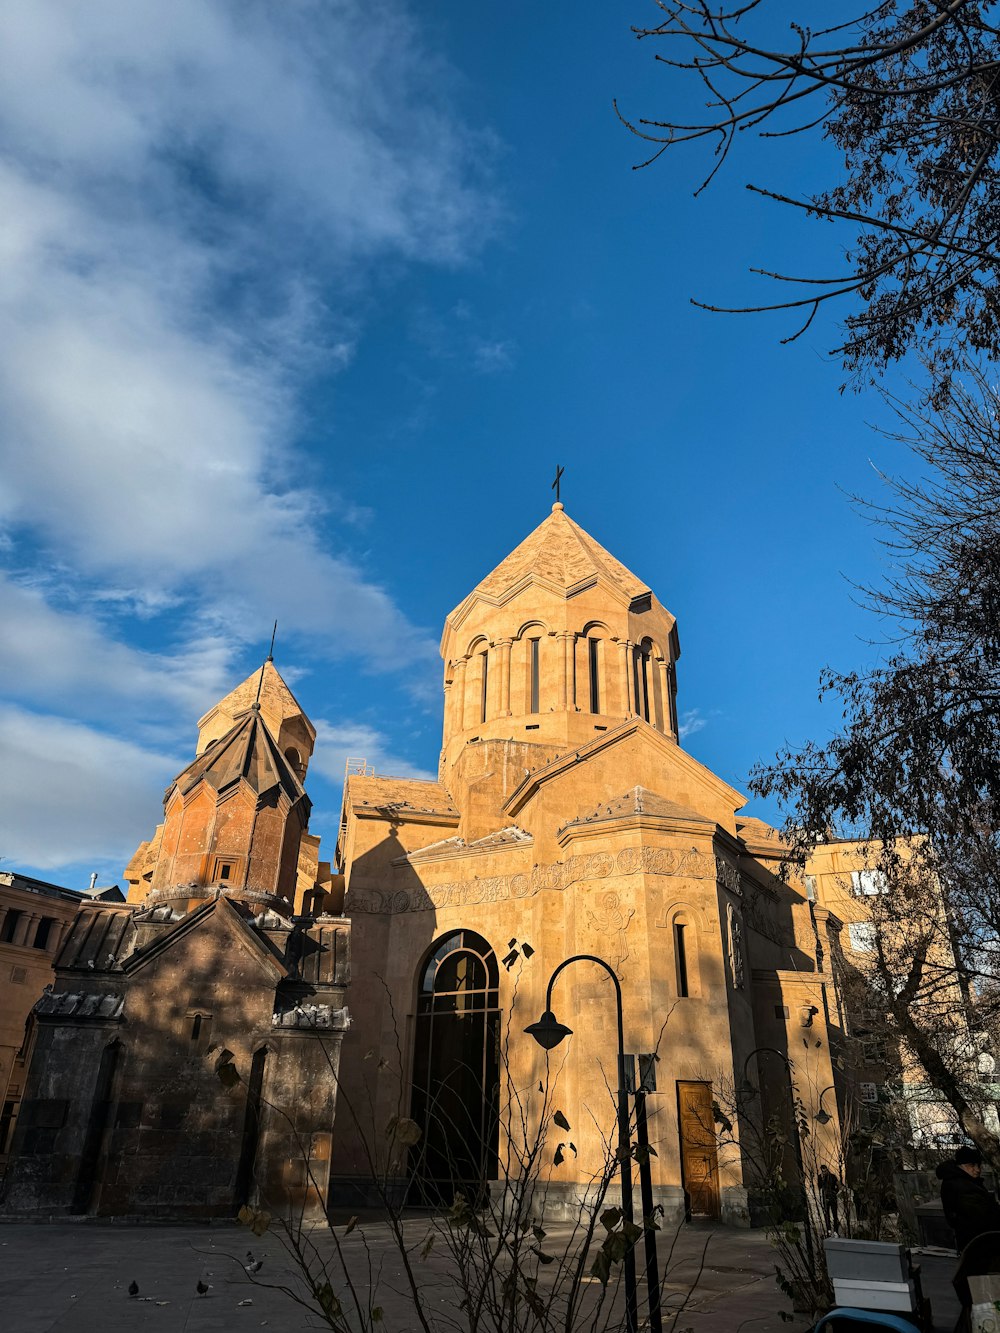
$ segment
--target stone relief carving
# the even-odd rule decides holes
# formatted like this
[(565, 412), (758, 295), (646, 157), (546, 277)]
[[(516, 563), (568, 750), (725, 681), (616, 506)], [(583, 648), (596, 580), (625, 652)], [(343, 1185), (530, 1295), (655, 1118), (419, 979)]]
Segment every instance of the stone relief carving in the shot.
[(747, 895), (744, 905), (744, 913), (747, 926), (763, 937), (783, 948), (793, 948), (795, 942), (791, 931), (783, 928), (776, 919), (777, 913), (776, 905), (766, 899), (763, 895), (752, 892)]
[(743, 989), (745, 982), (743, 939), (743, 930), (742, 923), (738, 912), (730, 902), (727, 907), (728, 941), (728, 958), (732, 982), (735, 989)]
[(740, 874), (738, 868), (720, 856), (716, 856), (716, 877), (719, 884), (737, 897), (742, 897), (743, 893)]
[(617, 956), (614, 967), (619, 979), (623, 977), (622, 968), (629, 956), (629, 952), (626, 932), (634, 914), (634, 909), (629, 908), (626, 912), (622, 907), (619, 895), (612, 891), (600, 894), (599, 902), (604, 911), (597, 913), (588, 910), (587, 915), (588, 924), (605, 937), (615, 935), (617, 950)]
[(666, 848), (644, 847), (623, 849), (615, 855), (605, 852), (574, 856), (549, 866), (536, 866), (530, 872), (473, 879), (407, 890), (383, 891), (372, 889), (350, 889), (346, 906), (349, 913), (390, 914), (531, 897), (543, 891), (563, 891), (582, 880), (606, 878), (613, 873), (628, 875), (640, 873), (706, 879), (717, 876), (716, 859), (707, 853)]

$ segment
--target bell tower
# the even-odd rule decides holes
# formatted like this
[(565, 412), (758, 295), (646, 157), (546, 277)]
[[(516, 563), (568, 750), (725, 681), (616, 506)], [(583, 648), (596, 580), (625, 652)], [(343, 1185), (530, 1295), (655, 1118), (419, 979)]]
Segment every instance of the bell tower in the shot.
[(168, 786), (164, 799), (164, 819), (151, 842), (142, 845), (125, 873), (131, 883), (129, 901), (146, 900), (187, 910), (213, 890), (287, 913), (294, 902), (301, 845), (307, 831), (311, 804), (302, 785), (317, 734), (270, 659), (200, 719), (196, 757)]

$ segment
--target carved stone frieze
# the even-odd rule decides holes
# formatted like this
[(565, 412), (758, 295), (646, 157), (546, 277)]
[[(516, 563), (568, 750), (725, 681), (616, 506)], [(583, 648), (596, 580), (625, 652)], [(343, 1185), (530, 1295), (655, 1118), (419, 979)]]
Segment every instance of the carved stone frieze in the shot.
[(740, 899), (743, 893), (740, 874), (738, 868), (720, 856), (715, 857), (717, 883)]
[(612, 875), (644, 874), (706, 879), (718, 875), (716, 862), (711, 855), (692, 849), (684, 850), (650, 847), (623, 849), (616, 854), (601, 852), (575, 856), (548, 866), (536, 866), (529, 872), (488, 877), (474, 877), (466, 880), (405, 890), (350, 889), (346, 904), (347, 913), (370, 914), (393, 914), (532, 897), (543, 891), (564, 891), (580, 881), (605, 879)]

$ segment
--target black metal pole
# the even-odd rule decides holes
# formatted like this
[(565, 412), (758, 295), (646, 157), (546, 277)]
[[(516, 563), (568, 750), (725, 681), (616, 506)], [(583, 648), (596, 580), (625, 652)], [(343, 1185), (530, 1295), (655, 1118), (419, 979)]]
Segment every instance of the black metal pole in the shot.
[(649, 1307), (648, 1322), (650, 1333), (662, 1333), (660, 1290), (653, 1198), (646, 1107), (646, 1093), (641, 1080), (642, 1068), (635, 1096), (637, 1139), (637, 1154), (639, 1161), (640, 1186), (643, 1216), (647, 1290)]
[[(611, 978), (615, 988), (618, 1043), (618, 1071), (619, 1083), (617, 1097), (618, 1143), (622, 1202), (621, 1207), (623, 1219), (634, 1224), (632, 1191), (630, 1121), (625, 1063), (622, 995), (618, 976), (606, 961), (594, 955), (576, 955), (562, 962), (554, 971), (548, 984), (545, 1009), (550, 1011), (553, 985), (561, 971), (575, 961), (590, 961), (602, 967)], [(638, 1325), (635, 1257), (634, 1246), (630, 1246), (625, 1255), (623, 1263), (624, 1273), (627, 1333), (637, 1333)]]

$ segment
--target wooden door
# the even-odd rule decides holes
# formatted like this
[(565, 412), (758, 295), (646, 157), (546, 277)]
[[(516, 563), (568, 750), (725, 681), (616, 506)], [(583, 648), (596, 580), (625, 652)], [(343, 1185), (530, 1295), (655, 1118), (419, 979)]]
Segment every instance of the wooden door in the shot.
[(682, 1178), (682, 1182), (690, 1201), (691, 1215), (717, 1217), (720, 1213), (717, 1150), (712, 1104), (711, 1086), (707, 1083), (679, 1081), (677, 1085)]

